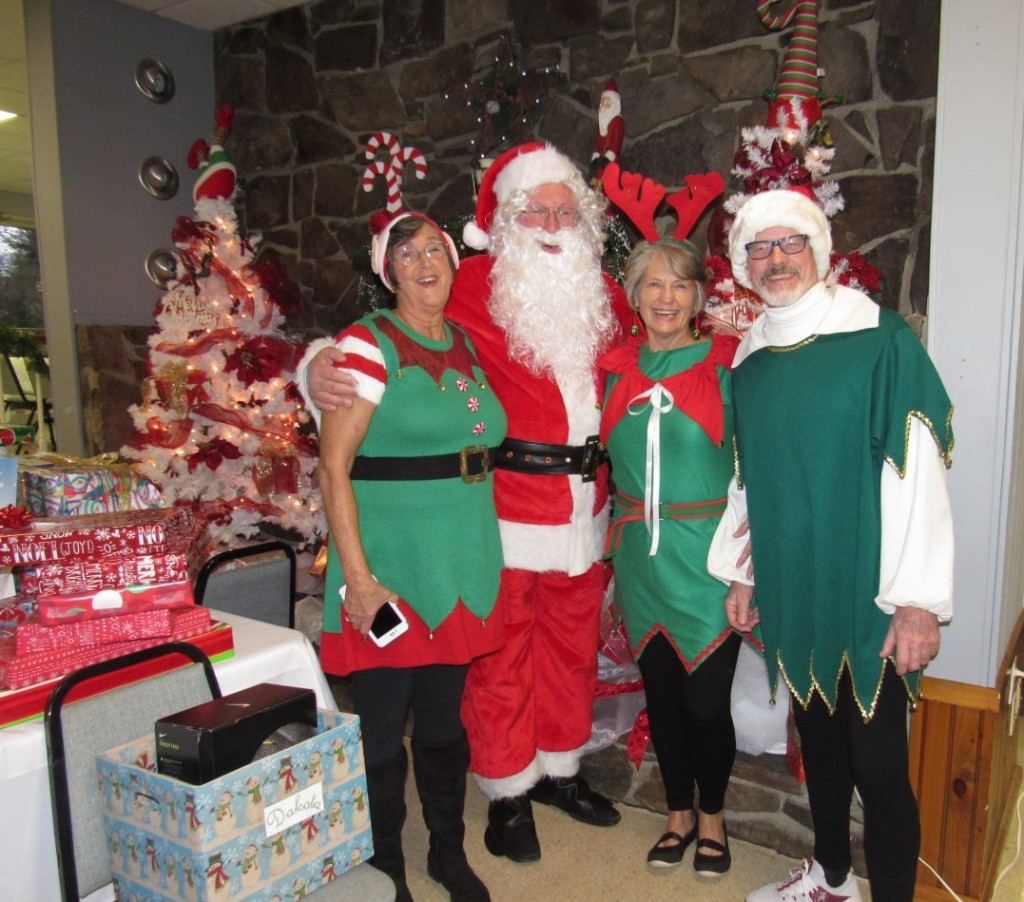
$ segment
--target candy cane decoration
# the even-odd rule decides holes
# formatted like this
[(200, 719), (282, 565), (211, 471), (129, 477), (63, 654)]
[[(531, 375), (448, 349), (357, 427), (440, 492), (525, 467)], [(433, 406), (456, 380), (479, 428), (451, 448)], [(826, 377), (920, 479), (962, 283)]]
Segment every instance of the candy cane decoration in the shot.
[[(427, 165), (423, 154), (414, 147), (403, 148), (397, 138), (388, 132), (381, 131), (373, 135), (368, 142), (365, 149), (365, 157), (373, 161), (364, 171), (362, 180), (363, 191), (371, 192), (376, 176), (383, 175), (387, 188), (386, 210), (390, 214), (395, 214), (403, 210), (402, 197), (403, 171), (406, 162), (412, 162), (417, 179), (425, 178)], [(377, 159), (381, 147), (387, 148), (387, 159)]]
[(386, 145), (389, 156), (392, 158), (399, 157), (401, 146), (397, 138), (389, 132), (381, 131), (373, 135), (369, 140), (365, 149), (365, 155), (367, 159), (372, 160), (376, 158), (379, 149), (382, 145)]
[(401, 151), (399, 157), (403, 164), (411, 161), (414, 166), (414, 171), (416, 178), (421, 180), (425, 178), (427, 169), (426, 161), (424, 156), (417, 148), (411, 147), (404, 147)]

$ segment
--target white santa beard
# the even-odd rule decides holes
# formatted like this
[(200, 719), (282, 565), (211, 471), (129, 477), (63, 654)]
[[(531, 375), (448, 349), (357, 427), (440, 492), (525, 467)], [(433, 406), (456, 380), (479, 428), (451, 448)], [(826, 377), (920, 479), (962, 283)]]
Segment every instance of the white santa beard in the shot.
[(609, 123), (621, 114), (621, 102), (613, 98), (610, 103), (606, 106), (602, 103), (598, 114), (599, 130), (600, 136), (607, 136)]
[[(608, 346), (617, 331), (597, 256), (577, 229), (560, 230), (556, 236), (562, 252), (553, 255), (542, 250), (537, 240), (546, 233), (513, 225), (501, 236), (492, 273), (492, 290), (489, 306), (493, 321), (505, 332), (510, 355), (542, 378), (552, 378), (563, 399), (567, 424), (566, 443), (578, 446), (598, 432), (600, 413), (597, 406), (594, 369), (597, 354)], [(568, 522), (557, 526), (499, 520), (506, 566), (538, 572), (565, 572), (573, 576), (586, 572), (600, 556), (607, 524), (607, 512), (594, 516), (595, 482), (583, 482), (578, 475), (568, 477), (573, 506)]]
[[(554, 236), (514, 224), (502, 238), (492, 274), (493, 287), (489, 304), (493, 319), (506, 333), (510, 355), (537, 375), (552, 374), (564, 391), (571, 386), (592, 392), (594, 363), (598, 353), (606, 347), (616, 330), (598, 259), (577, 229), (562, 229)], [(562, 250), (558, 253), (545, 252), (538, 241), (542, 237), (556, 239)]]

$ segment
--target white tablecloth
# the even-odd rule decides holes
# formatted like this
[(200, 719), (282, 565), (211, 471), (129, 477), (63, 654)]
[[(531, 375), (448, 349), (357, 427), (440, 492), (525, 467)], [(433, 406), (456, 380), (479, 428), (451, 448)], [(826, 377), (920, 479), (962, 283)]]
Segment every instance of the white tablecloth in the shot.
[[(0, 729), (0, 847), (3, 851), (0, 866), (0, 901), (11, 902), (56, 900), (60, 897), (45, 744), (42, 721), (37, 721)], [(318, 706), (334, 710), (336, 705), (314, 649), (302, 633), (229, 614), (213, 611), (214, 618), (232, 625), (235, 650), (233, 657), (215, 664), (214, 668), (223, 693), (227, 694), (261, 682), (269, 682), (312, 689), (316, 692)], [(102, 889), (93, 897), (101, 898)], [(110, 890), (104, 898), (113, 898)]]

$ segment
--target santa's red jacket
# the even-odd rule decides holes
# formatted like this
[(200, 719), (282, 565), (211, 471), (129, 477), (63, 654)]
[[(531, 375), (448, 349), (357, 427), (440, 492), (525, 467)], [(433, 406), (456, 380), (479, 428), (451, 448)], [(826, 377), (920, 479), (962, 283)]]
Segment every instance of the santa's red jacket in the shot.
[[(509, 438), (551, 444), (582, 445), (589, 436), (597, 435), (600, 418), (598, 377), (596, 366), (589, 386), (560, 385), (550, 376), (537, 375), (510, 357), (505, 333), (492, 321), (488, 308), (493, 257), (484, 254), (462, 260), (444, 316), (466, 329), (490, 383), (506, 410)], [(578, 477), (526, 474), (499, 469), (495, 471), (495, 494), (506, 566), (539, 572), (554, 571), (577, 575), (586, 571), (602, 554), (606, 522), (607, 468), (603, 466), (596, 482), (583, 483)], [(606, 285), (612, 307), (624, 333), (631, 316), (623, 291), (615, 281), (606, 275)]]

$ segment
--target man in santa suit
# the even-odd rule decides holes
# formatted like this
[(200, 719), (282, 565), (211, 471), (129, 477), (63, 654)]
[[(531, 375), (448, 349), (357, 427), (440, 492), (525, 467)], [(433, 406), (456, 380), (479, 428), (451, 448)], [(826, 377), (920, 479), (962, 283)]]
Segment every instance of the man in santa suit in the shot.
[(609, 163), (618, 161), (621, 153), (625, 127), (624, 119), (621, 113), (621, 98), (615, 79), (609, 79), (601, 96), (598, 117), (598, 136), (591, 159), (591, 177), (599, 183), (605, 167)]
[[(576, 165), (550, 145), (531, 143), (508, 150), (490, 166), (481, 185), (475, 219), (465, 227), (465, 243), (490, 253), (463, 259), (444, 315), (467, 330), (489, 381), (507, 411), (509, 439), (491, 454), (504, 560), (499, 605), (505, 619), (506, 645), (495, 654), (476, 660), (470, 667), (462, 713), (471, 747), (470, 768), (490, 802), (485, 843), (491, 852), (520, 862), (541, 857), (530, 801), (554, 805), (584, 823), (610, 827), (621, 818), (609, 800), (589, 788), (578, 772), (582, 749), (590, 737), (596, 670), (599, 613), (605, 578), (601, 555), (607, 520), (606, 474), (598, 441), (599, 397), (595, 360), (630, 320), (622, 289), (600, 269), (605, 199), (586, 185)], [(323, 409), (343, 402), (348, 393), (333, 350), (320, 350), (316, 343), (307, 350), (309, 398)]]

